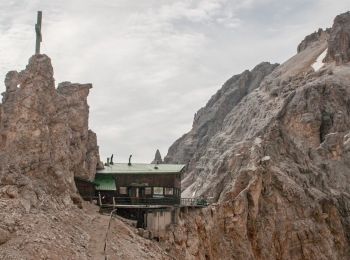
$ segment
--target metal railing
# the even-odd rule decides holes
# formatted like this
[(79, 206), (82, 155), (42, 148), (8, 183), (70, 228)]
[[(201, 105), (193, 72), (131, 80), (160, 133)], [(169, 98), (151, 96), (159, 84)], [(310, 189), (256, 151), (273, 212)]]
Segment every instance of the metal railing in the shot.
[(98, 201), (99, 205), (109, 205), (113, 206), (120, 205), (176, 205), (184, 207), (205, 207), (213, 203), (213, 198), (205, 198), (201, 197), (195, 198), (191, 198), (169, 197), (116, 197), (108, 198), (108, 201), (104, 201), (99, 194)]
[(151, 197), (142, 197), (144, 198), (136, 197), (114, 197), (114, 203), (116, 204), (129, 205), (176, 205), (180, 204), (180, 198), (172, 197), (161, 197), (157, 198)]
[(181, 198), (181, 206), (207, 206), (211, 204), (212, 202), (212, 200), (211, 199), (203, 198)]

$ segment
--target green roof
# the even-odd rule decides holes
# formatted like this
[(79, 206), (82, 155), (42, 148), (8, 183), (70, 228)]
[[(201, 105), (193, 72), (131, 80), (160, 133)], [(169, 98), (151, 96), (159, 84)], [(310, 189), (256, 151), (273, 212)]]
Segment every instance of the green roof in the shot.
[(102, 190), (106, 191), (107, 190), (114, 191), (116, 190), (115, 179), (112, 177), (114, 176), (105, 176), (97, 175), (94, 181), (95, 182), (97, 186), (96, 185), (96, 190)]
[(105, 168), (101, 170), (97, 170), (97, 174), (139, 174), (143, 173), (158, 174), (176, 174), (181, 172), (185, 166), (186, 165), (180, 164), (161, 164), (155, 165), (157, 164), (136, 163), (132, 163), (130, 167), (127, 163), (115, 163), (115, 164), (107, 166), (105, 166)]

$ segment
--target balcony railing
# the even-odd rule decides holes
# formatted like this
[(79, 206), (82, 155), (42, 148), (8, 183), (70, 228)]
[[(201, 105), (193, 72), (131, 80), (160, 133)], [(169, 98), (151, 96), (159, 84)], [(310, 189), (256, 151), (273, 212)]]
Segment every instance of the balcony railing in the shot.
[(147, 198), (133, 197), (114, 197), (114, 202), (115, 204), (128, 205), (176, 205), (180, 204), (180, 198), (172, 197), (161, 197), (157, 198), (151, 197)]
[(175, 205), (183, 207), (205, 207), (213, 203), (213, 198), (202, 198), (204, 197), (196, 198), (191, 198), (169, 197), (141, 197), (143, 198), (137, 197), (115, 197), (103, 198), (99, 195), (98, 199), (98, 203), (101, 207), (103, 205), (108, 206), (112, 206), (114, 207), (118, 205), (171, 205)]
[(206, 206), (210, 205), (213, 201), (212, 202), (212, 198), (181, 198), (181, 206)]

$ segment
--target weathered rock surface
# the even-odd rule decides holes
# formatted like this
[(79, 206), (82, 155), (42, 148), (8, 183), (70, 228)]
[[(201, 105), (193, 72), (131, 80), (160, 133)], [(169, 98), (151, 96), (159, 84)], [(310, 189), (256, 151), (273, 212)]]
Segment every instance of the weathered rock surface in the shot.
[(164, 163), (163, 162), (162, 157), (160, 153), (159, 149), (157, 149), (155, 155), (154, 160), (150, 163), (155, 164), (159, 163), (158, 164)]
[[(201, 109), (195, 118), (192, 130), (177, 141), (169, 150), (166, 161), (188, 163), (187, 174), (183, 182), (184, 186), (183, 196), (213, 196), (218, 202), (202, 210), (194, 210), (188, 214), (183, 214), (179, 224), (173, 227), (167, 240), (164, 244), (171, 253), (181, 259), (349, 259), (350, 253), (350, 103), (350, 65), (347, 59), (350, 48), (346, 35), (350, 24), (350, 12), (337, 16), (331, 30), (321, 32), (315, 36), (310, 37), (299, 46), (298, 54), (265, 75), (253, 90), (243, 96), (239, 93), (226, 99), (238, 101), (223, 113), (212, 116), (210, 108), (224, 104), (214, 96), (204, 109)], [(328, 48), (328, 57), (323, 67), (316, 72), (311, 66), (325, 49)], [(333, 62), (337, 53), (341, 54), (341, 62)], [(201, 133), (208, 133), (210, 129), (217, 129), (209, 135)], [(225, 93), (224, 88), (217, 93)], [(199, 125), (200, 117), (203, 121)]]
[[(0, 259), (26, 259), (30, 260), (45, 259), (105, 259), (104, 244), (109, 218), (96, 213), (96, 209), (88, 211), (90, 206), (82, 202), (76, 192), (74, 176), (91, 179), (94, 177), (99, 160), (99, 155), (96, 134), (88, 129), (88, 119), (89, 109), (86, 99), (92, 84), (78, 84), (66, 82), (59, 84), (57, 90), (54, 85), (53, 70), (50, 60), (46, 55), (34, 55), (25, 70), (20, 72), (12, 71), (7, 74), (5, 81), (6, 91), (3, 95), (3, 102), (0, 106)], [(109, 259), (167, 259), (167, 255), (158, 247), (150, 241), (137, 237), (136, 231), (117, 220), (112, 220), (111, 225), (116, 229), (108, 234), (109, 246), (106, 250)], [(78, 204), (82, 209), (73, 204)]]
[(327, 55), (324, 61), (330, 62), (335, 61), (337, 65), (345, 64), (350, 61), (350, 10), (348, 12), (337, 16), (334, 21), (334, 24), (331, 30), (330, 38), (328, 42), (328, 50)]
[(73, 177), (78, 176), (93, 179), (99, 156), (96, 135), (88, 129), (88, 113), (87, 96), (92, 84), (80, 84), (62, 83), (55, 89), (52, 66), (49, 58), (44, 55), (36, 55), (31, 58), (26, 69), (19, 73), (13, 71), (8, 73), (5, 81), (6, 91), (3, 95), (3, 101), (1, 108), (0, 131), (1, 135), (0, 164), (0, 178), (3, 184), (15, 178), (25, 179), (29, 176), (47, 193), (74, 191)]
[[(164, 159), (164, 163), (181, 163), (188, 164), (188, 167), (192, 168), (203, 152), (205, 152), (208, 148), (208, 141), (216, 134), (221, 131), (226, 115), (248, 94), (258, 87), (265, 76), (271, 73), (272, 71), (279, 64), (272, 64), (264, 62), (255, 67), (251, 72), (247, 70), (240, 74), (236, 75), (229, 79), (215, 95), (213, 95), (206, 105), (197, 112), (194, 118), (193, 126), (191, 131), (180, 138), (170, 147), (167, 155)], [(186, 188), (193, 180), (189, 179), (181, 184)]]
[(330, 28), (328, 28), (325, 30), (324, 30), (320, 28), (319, 30), (311, 34), (306, 36), (302, 42), (298, 45), (297, 50), (298, 53), (302, 51), (313, 44), (317, 44), (319, 41), (326, 40), (328, 37), (330, 32)]

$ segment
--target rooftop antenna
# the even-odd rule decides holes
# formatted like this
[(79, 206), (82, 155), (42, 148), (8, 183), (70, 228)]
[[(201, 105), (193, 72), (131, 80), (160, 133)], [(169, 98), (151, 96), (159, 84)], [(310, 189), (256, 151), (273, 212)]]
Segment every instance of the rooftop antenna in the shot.
[(40, 54), (40, 44), (42, 41), (41, 25), (42, 23), (42, 11), (38, 11), (37, 14), (37, 23), (35, 25), (36, 39), (35, 54)]
[(132, 165), (131, 162), (132, 155), (130, 155), (129, 158), (128, 166), (131, 166)]

